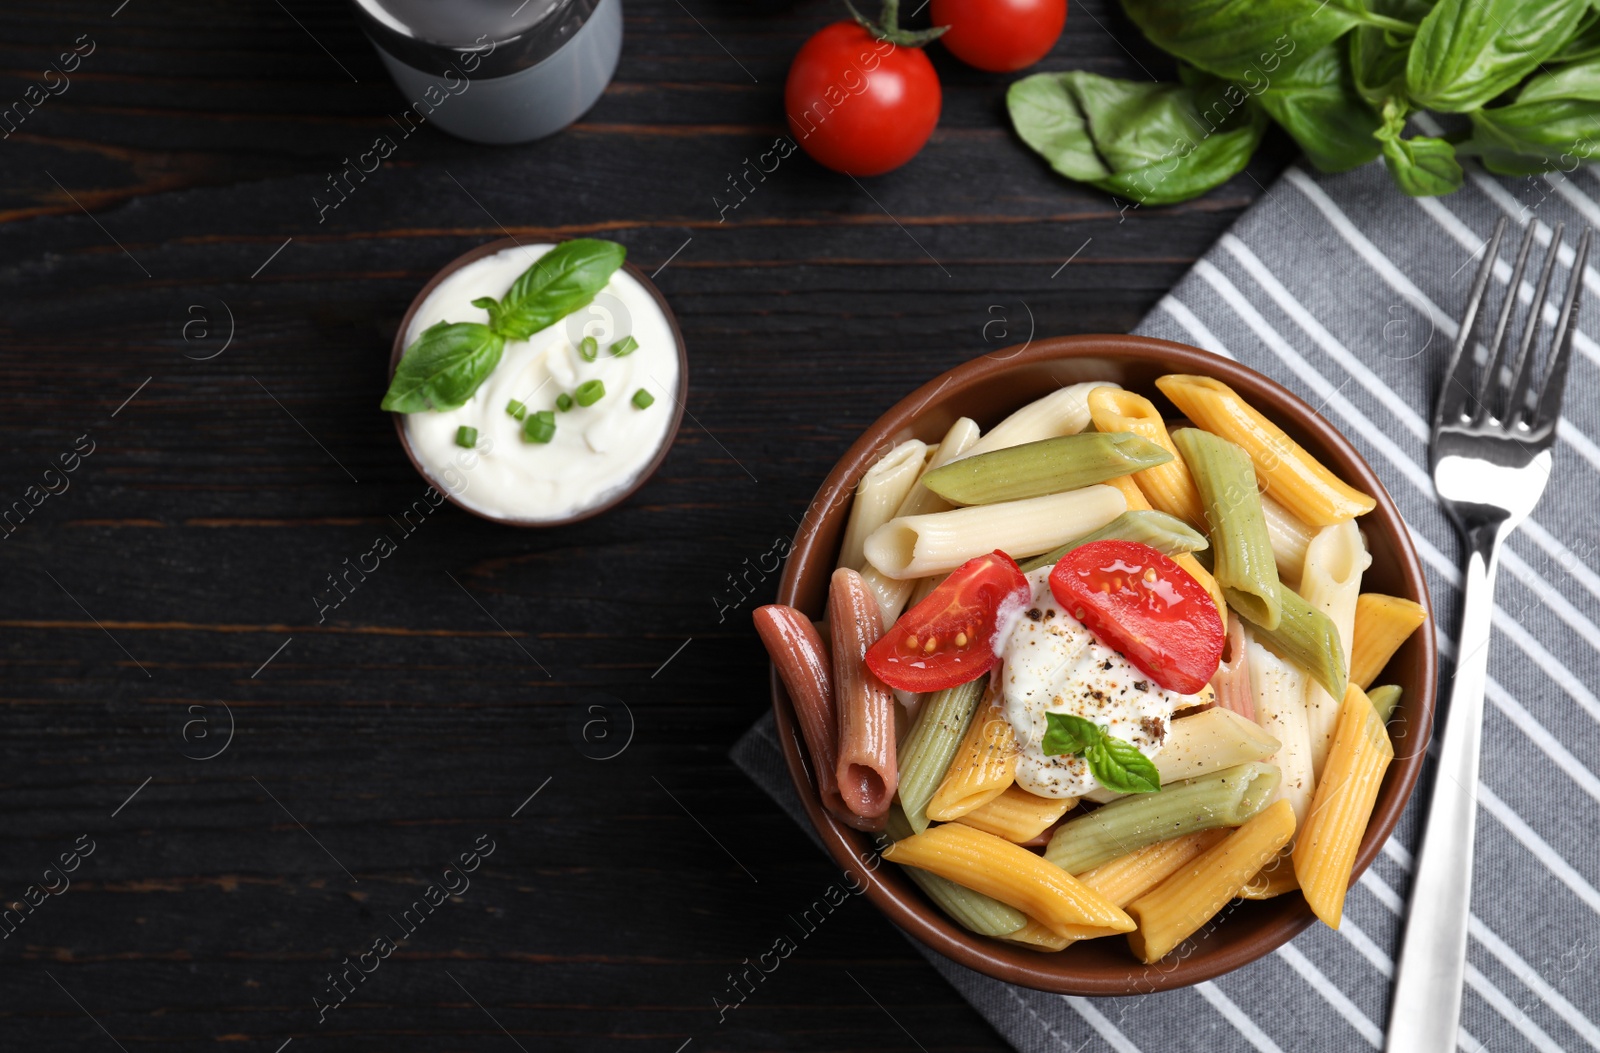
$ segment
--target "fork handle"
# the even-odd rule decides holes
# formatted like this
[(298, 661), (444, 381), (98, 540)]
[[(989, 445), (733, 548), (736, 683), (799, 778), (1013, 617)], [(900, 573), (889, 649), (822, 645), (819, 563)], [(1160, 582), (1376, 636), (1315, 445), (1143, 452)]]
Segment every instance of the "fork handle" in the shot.
[(1477, 788), (1495, 575), (1505, 522), (1483, 523), (1464, 531), (1469, 552), (1464, 577), (1462, 624), (1457, 664), (1420, 851), (1415, 867), (1393, 993), (1385, 1049), (1391, 1053), (1455, 1053), (1464, 979), (1473, 866)]

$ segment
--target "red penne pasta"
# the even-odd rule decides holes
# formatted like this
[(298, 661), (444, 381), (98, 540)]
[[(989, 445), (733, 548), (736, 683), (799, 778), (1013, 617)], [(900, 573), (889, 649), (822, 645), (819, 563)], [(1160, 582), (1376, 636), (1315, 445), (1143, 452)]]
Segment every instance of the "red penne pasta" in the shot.
[(830, 661), (827, 649), (811, 620), (794, 608), (779, 603), (759, 607), (752, 615), (755, 627), (788, 694), (809, 753), (820, 799), (829, 812), (842, 817), (854, 817), (840, 795), (837, 777), (838, 722), (834, 704)]
[(839, 744), (836, 773), (841, 796), (852, 813), (873, 820), (885, 816), (898, 786), (893, 694), (865, 665), (865, 653), (882, 632), (881, 614), (873, 595), (858, 572), (844, 567), (835, 572), (830, 582), (829, 609), (835, 692), (839, 718)]

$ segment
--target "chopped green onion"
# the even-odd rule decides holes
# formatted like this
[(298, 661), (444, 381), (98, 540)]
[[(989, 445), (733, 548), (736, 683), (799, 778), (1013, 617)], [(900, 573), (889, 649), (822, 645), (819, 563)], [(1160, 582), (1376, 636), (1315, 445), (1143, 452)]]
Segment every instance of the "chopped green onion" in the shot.
[(598, 353), (598, 341), (592, 336), (585, 336), (580, 342), (578, 346), (578, 352), (584, 361), (592, 362), (596, 360)]
[(610, 348), (611, 354), (616, 357), (622, 357), (631, 353), (639, 347), (638, 342), (631, 334), (623, 339), (612, 344)]
[(575, 399), (578, 405), (586, 407), (594, 404), (604, 397), (606, 393), (604, 385), (601, 380), (596, 379), (585, 382), (579, 385), (575, 392)]
[(631, 401), (638, 408), (642, 410), (647, 408), (653, 404), (656, 399), (646, 389), (640, 388), (634, 394)]
[(467, 426), (460, 426), (457, 431), (455, 438), (455, 444), (460, 447), (468, 449), (475, 448), (478, 437), (478, 429)]
[(533, 413), (526, 418), (523, 424), (523, 437), (528, 441), (538, 443), (550, 443), (556, 431), (556, 425), (553, 411), (546, 410)]
[(524, 421), (526, 414), (526, 407), (524, 403), (516, 400), (510, 400), (506, 407), (507, 414), (519, 421)]
[(566, 393), (562, 393), (557, 396), (555, 404), (558, 410), (565, 412), (571, 409), (573, 405), (573, 400), (572, 396)]

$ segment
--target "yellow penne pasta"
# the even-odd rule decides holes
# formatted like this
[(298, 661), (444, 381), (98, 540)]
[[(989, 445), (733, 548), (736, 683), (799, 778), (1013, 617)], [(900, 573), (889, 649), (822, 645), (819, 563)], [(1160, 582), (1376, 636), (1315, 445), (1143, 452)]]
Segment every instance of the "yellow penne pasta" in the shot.
[(1149, 845), (1078, 875), (1082, 882), (1119, 907), (1124, 908), (1230, 834), (1230, 829), (1214, 829), (1201, 831)]
[(1089, 412), (1097, 430), (1104, 432), (1130, 432), (1162, 447), (1174, 458), (1169, 462), (1137, 473), (1132, 477), (1150, 505), (1184, 521), (1196, 529), (1206, 530), (1206, 523), (1203, 504), (1188, 468), (1173, 444), (1161, 414), (1150, 400), (1136, 393), (1115, 388), (1103, 387), (1090, 392), (1088, 399)]
[(1003, 940), (1020, 944), (1034, 950), (1045, 952), (1058, 952), (1086, 937), (1078, 936), (1062, 936), (1055, 933), (1035, 919), (1030, 918), (1022, 928), (999, 938)]
[(1132, 931), (1135, 925), (1126, 913), (1064, 871), (1031, 852), (1004, 839), (958, 823), (937, 826), (895, 843), (883, 851), (883, 858), (902, 865), (919, 867), (1022, 911), (1059, 937), (1085, 937)]
[[(1191, 553), (1180, 553), (1170, 557), (1208, 591), (1219, 612), (1226, 610), (1226, 603), (1222, 592), (1211, 573), (1205, 569)], [(1151, 510), (1153, 506), (1132, 476), (1123, 476), (1107, 481), (1104, 485), (1114, 487), (1122, 493), (1130, 511)], [(1187, 466), (1184, 470), (1187, 476)]]
[(957, 821), (1016, 843), (1026, 842), (1041, 834), (1077, 804), (1077, 798), (1045, 798), (1032, 794), (1013, 784), (986, 804), (960, 817)]
[(1164, 957), (1219, 912), (1235, 896), (1248, 880), (1290, 840), (1295, 830), (1294, 812), (1286, 800), (1274, 803), (1126, 908), (1139, 927), (1127, 937), (1133, 953), (1142, 961), (1150, 964)]
[(1240, 891), (1239, 896), (1243, 899), (1269, 899), (1288, 892), (1299, 890), (1299, 883), (1294, 871), (1291, 853), (1287, 850), (1283, 850), (1251, 878)]
[(998, 696), (992, 694), (974, 714), (943, 780), (926, 807), (925, 814), (934, 821), (945, 822), (957, 819), (987, 804), (999, 796), (1014, 783), (1017, 748), (1013, 728), (1001, 709)]
[[(1172, 720), (1162, 751), (1153, 759), (1163, 786), (1238, 765), (1270, 758), (1282, 748), (1281, 742), (1258, 724), (1230, 710), (1215, 708)], [(1122, 796), (1100, 787), (1085, 795), (1085, 799), (1099, 803), (1108, 802)]]
[(1155, 385), (1196, 425), (1244, 448), (1254, 462), (1258, 476), (1274, 499), (1304, 522), (1313, 526), (1331, 525), (1370, 512), (1375, 506), (1374, 498), (1347, 485), (1227, 385), (1210, 377), (1174, 374), (1159, 378)]
[(1426, 619), (1426, 611), (1420, 604), (1408, 599), (1374, 593), (1362, 593), (1357, 597), (1351, 646), (1350, 681), (1364, 690), (1370, 687), (1398, 649)]
[(1356, 854), (1369, 820), (1384, 773), (1395, 755), (1383, 723), (1364, 692), (1353, 684), (1347, 689), (1326, 766), (1316, 791), (1309, 815), (1293, 850), (1294, 872), (1308, 903), (1320, 919), (1333, 928), (1338, 928)]

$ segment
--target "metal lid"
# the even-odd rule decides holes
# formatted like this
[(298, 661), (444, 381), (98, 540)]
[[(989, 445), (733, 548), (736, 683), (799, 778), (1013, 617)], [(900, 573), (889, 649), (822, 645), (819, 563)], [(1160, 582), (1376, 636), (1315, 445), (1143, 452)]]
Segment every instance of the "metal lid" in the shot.
[(366, 30), (380, 48), (421, 72), (444, 74), (450, 66), (471, 80), (504, 76), (536, 64), (563, 46), (587, 21), (600, 0), (352, 0)]

